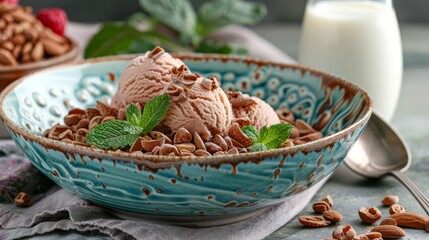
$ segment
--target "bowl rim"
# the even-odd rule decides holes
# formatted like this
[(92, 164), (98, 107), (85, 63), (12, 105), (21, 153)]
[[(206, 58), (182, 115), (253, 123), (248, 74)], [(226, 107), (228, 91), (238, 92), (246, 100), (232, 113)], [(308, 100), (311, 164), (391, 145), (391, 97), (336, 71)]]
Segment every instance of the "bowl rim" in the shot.
[(286, 148), (280, 148), (257, 152), (244, 153), (233, 155), (221, 155), (200, 157), (198, 156), (169, 156), (147, 155), (111, 150), (106, 150), (90, 146), (83, 146), (51, 139), (36, 134), (14, 123), (6, 116), (3, 106), (5, 98), (21, 83), (35, 75), (47, 73), (57, 70), (71, 68), (88, 64), (117, 61), (129, 61), (142, 54), (128, 54), (95, 58), (87, 59), (72, 63), (54, 66), (38, 71), (29, 74), (15, 81), (4, 89), (0, 95), (0, 120), (11, 130), (11, 134), (22, 136), (26, 141), (30, 141), (38, 143), (46, 149), (51, 149), (62, 152), (67, 158), (68, 154), (75, 154), (92, 158), (108, 160), (128, 162), (133, 162), (139, 166), (145, 165), (145, 166), (158, 168), (160, 164), (167, 164), (166, 167), (171, 167), (171, 164), (180, 164), (184, 163), (193, 164), (198, 164), (204, 166), (219, 166), (226, 163), (234, 165), (241, 163), (253, 162), (258, 163), (267, 157), (277, 157), (281, 155), (285, 156), (299, 152), (307, 153), (316, 150), (322, 150), (327, 146), (335, 144), (335, 142), (342, 138), (349, 132), (354, 130), (368, 121), (372, 113), (373, 105), (372, 100), (367, 92), (355, 84), (336, 76), (319, 70), (296, 64), (291, 64), (260, 59), (249, 57), (232, 55), (216, 54), (182, 53), (172, 53), (172, 56), (182, 60), (205, 61), (213, 60), (226, 62), (227, 61), (243, 62), (247, 64), (268, 65), (275, 67), (286, 68), (303, 71), (309, 71), (324, 78), (332, 78), (338, 85), (350, 88), (354, 88), (361, 93), (368, 107), (362, 117), (348, 127), (341, 130), (336, 133), (311, 142)]
[(70, 43), (71, 47), (69, 51), (63, 55), (51, 57), (46, 59), (42, 61), (32, 62), (30, 63), (20, 64), (16, 66), (0, 66), (0, 74), (2, 73), (6, 73), (20, 71), (30, 71), (36, 69), (36, 70), (40, 68), (46, 68), (66, 61), (70, 59), (74, 59), (77, 57), (78, 53), (78, 48), (79, 50), (77, 43), (73, 40), (71, 38), (65, 37)]

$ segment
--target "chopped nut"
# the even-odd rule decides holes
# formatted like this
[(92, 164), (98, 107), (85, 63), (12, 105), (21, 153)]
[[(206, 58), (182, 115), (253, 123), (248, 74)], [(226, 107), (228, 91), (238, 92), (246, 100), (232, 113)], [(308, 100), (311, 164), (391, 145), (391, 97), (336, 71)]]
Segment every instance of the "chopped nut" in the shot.
[(141, 137), (137, 138), (135, 142), (133, 144), (129, 150), (129, 152), (131, 152), (142, 151), (143, 149), (142, 143), (143, 139), (144, 138)]
[(359, 211), (359, 215), (362, 221), (369, 224), (372, 224), (379, 220), (382, 216), (381, 212), (376, 207), (366, 208), (362, 207)]
[(174, 145), (168, 144), (163, 144), (160, 148), (160, 155), (168, 156), (169, 155), (180, 156), (180, 152), (179, 151)]
[(223, 137), (218, 134), (217, 134), (210, 140), (214, 143), (222, 148), (222, 151), (226, 151), (228, 150), (228, 146), (227, 143)]
[(319, 202), (315, 202), (312, 207), (313, 207), (313, 210), (317, 213), (324, 213), (326, 211), (331, 210), (331, 209), (330, 205), (326, 202), (322, 201), (317, 201)]
[(102, 119), (102, 117), (100, 116), (96, 116), (94, 117), (90, 120), (88, 130), (90, 130), (97, 126), (101, 123)]
[(229, 129), (228, 134), (231, 138), (235, 140), (241, 144), (245, 147), (249, 147), (251, 145), (252, 141), (247, 135), (243, 133), (238, 123), (233, 123)]
[(227, 154), (231, 155), (229, 154), (239, 154), (239, 153), (238, 149), (234, 147), (234, 148), (229, 149), (227, 153)]
[(194, 153), (196, 156), (211, 156), (211, 154), (205, 150), (201, 149), (196, 150)]
[(348, 225), (344, 226), (340, 225), (333, 231), (332, 236), (334, 239), (341, 240), (353, 240), (356, 235), (356, 232), (351, 225)]
[(329, 195), (327, 195), (322, 199), (320, 200), (323, 201), (329, 204), (330, 207), (333, 207), (334, 206), (334, 202), (332, 196), (328, 194)]
[(194, 134), (194, 143), (197, 149), (207, 150), (206, 149), (204, 142), (201, 138), (199, 134), (196, 131)]
[(160, 132), (156, 131), (153, 131), (149, 133), (149, 136), (153, 138), (154, 139), (159, 139), (164, 138), (166, 144), (172, 144), (172, 143), (171, 139), (164, 134)]
[(100, 113), (103, 118), (108, 117), (106, 116), (111, 116), (116, 118), (118, 114), (118, 110), (107, 105), (99, 101), (97, 101), (96, 104), (96, 106)]
[(174, 140), (174, 144), (181, 143), (190, 143), (192, 140), (192, 134), (186, 129), (182, 127), (180, 128), (179, 128), (175, 135)]
[(307, 227), (316, 227), (314, 228), (321, 227), (325, 227), (331, 224), (332, 223), (326, 220), (322, 217), (316, 216), (299, 216), (299, 218), (298, 218), (301, 224)]
[(399, 213), (403, 213), (407, 211), (406, 210), (402, 205), (395, 203), (396, 204), (392, 204), (389, 209), (389, 213), (392, 215), (393, 214)]
[(20, 192), (15, 198), (15, 205), (18, 207), (27, 207), (32, 205), (32, 200), (29, 195), (28, 193), (24, 192)]
[(161, 147), (165, 142), (165, 138), (163, 138), (152, 140), (141, 138), (141, 142), (140, 142), (143, 149), (148, 152), (152, 152), (155, 147)]
[(79, 123), (80, 120), (82, 120), (82, 115), (75, 114), (71, 114), (64, 117), (64, 123), (69, 126), (75, 125), (75, 124)]
[(397, 196), (392, 195), (388, 195), (384, 197), (381, 201), (381, 203), (385, 206), (390, 206), (399, 202), (399, 197)]
[(205, 146), (208, 152), (213, 153), (217, 152), (222, 151), (222, 148), (216, 144), (211, 142), (205, 142)]
[(194, 144), (190, 143), (182, 143), (178, 144), (175, 144), (175, 146), (180, 150), (178, 151), (186, 150), (192, 153), (193, 152), (197, 149), (196, 148)]

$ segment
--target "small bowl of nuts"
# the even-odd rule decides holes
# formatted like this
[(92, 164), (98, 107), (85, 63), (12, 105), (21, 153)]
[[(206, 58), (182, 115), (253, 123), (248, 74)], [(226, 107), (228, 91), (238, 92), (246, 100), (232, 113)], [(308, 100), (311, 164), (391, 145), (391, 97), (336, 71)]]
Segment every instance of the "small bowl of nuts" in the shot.
[(286, 201), (298, 193), (307, 194), (307, 190), (330, 175), (342, 162), (348, 151), (366, 126), (372, 111), (371, 101), (367, 93), (355, 85), (332, 75), (297, 65), (290, 65), (228, 55), (168, 54), (160, 46), (140, 56), (118, 56), (86, 60), (78, 63), (54, 67), (24, 77), (8, 86), (0, 96), (0, 117), (16, 144), (38, 169), (60, 186), (108, 209), (118, 216), (130, 219), (141, 218), (170, 224), (192, 226), (213, 226), (236, 222), (256, 215), (265, 209)]
[(32, 13), (32, 8), (13, 5), (2, 1), (0, 4), (0, 92), (8, 85), (15, 80), (29, 73), (60, 64), (71, 62), (76, 59), (78, 52), (78, 48), (75, 42), (68, 38), (54, 33), (51, 29), (44, 26)]
[[(0, 91), (17, 79), (29, 73), (33, 72), (56, 65), (72, 62), (77, 58), (78, 52), (78, 48), (75, 42), (68, 38), (55, 33), (49, 28), (44, 26), (32, 13), (32, 8), (12, 5), (6, 2), (0, 2)], [(2, 123), (0, 126), (0, 138), (7, 138), (9, 137)]]

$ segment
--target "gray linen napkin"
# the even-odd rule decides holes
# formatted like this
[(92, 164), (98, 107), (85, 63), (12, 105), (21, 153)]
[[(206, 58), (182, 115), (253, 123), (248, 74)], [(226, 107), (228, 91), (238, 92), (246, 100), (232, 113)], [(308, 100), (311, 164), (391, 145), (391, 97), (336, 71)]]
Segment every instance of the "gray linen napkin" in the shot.
[[(84, 237), (94, 239), (104, 239), (108, 238), (117, 239), (201, 239), (205, 240), (218, 239), (226, 240), (231, 239), (261, 239), (272, 233), (285, 224), (302, 210), (325, 182), (324, 180), (307, 191), (294, 196), (288, 202), (267, 210), (263, 213), (250, 219), (237, 223), (224, 226), (207, 228), (187, 228), (157, 224), (145, 221), (137, 221), (123, 220), (109, 214), (107, 210), (92, 204), (78, 196), (56, 186), (49, 190), (44, 197), (28, 208), (18, 208), (11, 204), (0, 204), (0, 239), (14, 239), (32, 236), (32, 239), (80, 239)], [(262, 38), (246, 28), (233, 26), (221, 30), (211, 37), (229, 42), (244, 44), (250, 51), (250, 56), (285, 62), (293, 62), (293, 60)], [(84, 45), (91, 33), (97, 30), (97, 25), (86, 26), (81, 24), (70, 24), (69, 29), (69, 35), (77, 39), (79, 44)]]

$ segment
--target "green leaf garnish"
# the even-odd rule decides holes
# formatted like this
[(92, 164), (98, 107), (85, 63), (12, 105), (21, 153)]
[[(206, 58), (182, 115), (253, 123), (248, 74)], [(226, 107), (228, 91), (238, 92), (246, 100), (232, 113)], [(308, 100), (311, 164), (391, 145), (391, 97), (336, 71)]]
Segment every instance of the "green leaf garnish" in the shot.
[(165, 95), (160, 95), (153, 98), (146, 104), (143, 110), (143, 115), (136, 105), (132, 104), (127, 108), (126, 117), (128, 121), (116, 120), (111, 120), (103, 123), (91, 129), (86, 136), (86, 142), (94, 146), (104, 149), (117, 149), (132, 145), (141, 134), (152, 131), (155, 126), (158, 125), (167, 112), (169, 105), (169, 95), (163, 94)]
[(276, 149), (284, 142), (289, 138), (293, 127), (291, 124), (280, 123), (278, 124), (272, 125), (269, 127), (263, 126), (259, 132), (251, 125), (243, 127), (242, 130), (248, 137), (252, 139), (252, 145), (251, 150), (252, 152), (268, 150), (269, 149)]
[(244, 0), (212, 0), (204, 3), (200, 8), (198, 14), (198, 21), (200, 28), (198, 28), (199, 34), (204, 37), (216, 30), (224, 26), (232, 24), (254, 24), (260, 21), (266, 14), (266, 9), (264, 4), (260, 3), (243, 1)]
[(256, 143), (252, 145), (251, 150), (253, 152), (263, 151), (268, 150), (266, 145), (262, 143)]
[(266, 145), (268, 149), (273, 149), (277, 148), (290, 137), (290, 134), (292, 130), (293, 126), (290, 124), (278, 123), (280, 124), (271, 125), (268, 129), (268, 133), (266, 138), (261, 141)]
[(131, 103), (127, 109), (126, 114), (126, 118), (128, 122), (134, 125), (139, 126), (140, 126), (140, 122), (142, 118), (142, 114), (138, 107), (136, 105), (132, 104)]
[(155, 126), (159, 124), (159, 123), (166, 113), (168, 109), (169, 105), (170, 96), (166, 94), (165, 94), (154, 97), (150, 100), (144, 107), (140, 125), (143, 129), (143, 133), (146, 133), (152, 131), (152, 130)]
[(259, 142), (259, 134), (255, 128), (256, 127), (254, 127), (250, 125), (243, 127), (242, 130), (248, 137), (252, 139), (252, 143), (256, 143)]
[(196, 14), (191, 4), (188, 0), (155, 0), (157, 1), (149, 0), (140, 0), (140, 5), (153, 17), (162, 22), (166, 25), (177, 31), (183, 35), (181, 36), (191, 36), (194, 32), (195, 27), (196, 23)]
[(132, 125), (132, 124), (126, 121), (118, 120), (112, 120), (103, 123), (92, 129), (86, 136), (86, 141), (87, 143), (98, 147), (104, 149), (115, 149), (122, 148), (126, 146), (132, 145), (140, 135), (142, 131), (142, 127)]

